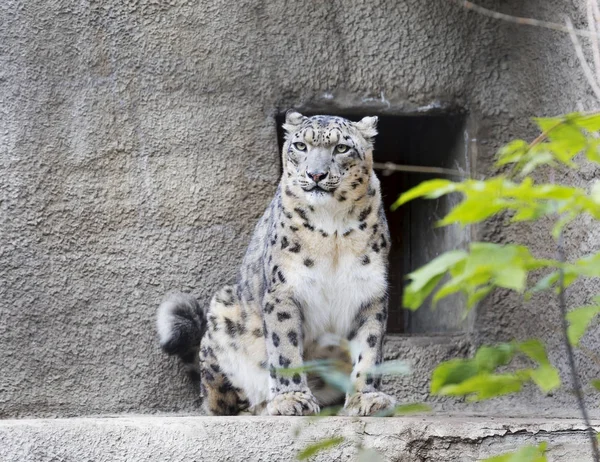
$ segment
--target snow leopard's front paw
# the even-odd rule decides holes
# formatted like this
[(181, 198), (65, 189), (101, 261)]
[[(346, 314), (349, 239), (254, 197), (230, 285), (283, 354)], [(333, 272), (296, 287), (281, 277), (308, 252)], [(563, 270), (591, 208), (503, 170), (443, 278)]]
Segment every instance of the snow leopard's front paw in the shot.
[(267, 411), (269, 415), (299, 416), (316, 414), (320, 412), (320, 407), (314, 396), (309, 392), (290, 392), (277, 395), (267, 404)]
[(394, 398), (382, 392), (368, 392), (366, 393), (356, 393), (350, 396), (346, 401), (342, 414), (349, 416), (367, 416), (375, 414), (391, 407), (395, 406), (396, 402)]

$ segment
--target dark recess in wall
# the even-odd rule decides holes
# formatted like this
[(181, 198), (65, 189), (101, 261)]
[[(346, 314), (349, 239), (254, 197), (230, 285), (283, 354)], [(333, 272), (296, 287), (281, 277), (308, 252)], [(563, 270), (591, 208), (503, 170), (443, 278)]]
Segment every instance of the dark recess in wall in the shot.
[[(454, 330), (434, 322), (428, 323), (426, 318), (437, 315), (425, 305), (418, 316), (402, 309), (402, 291), (406, 274), (427, 262), (433, 247), (439, 247), (438, 243), (433, 242), (443, 230), (433, 228), (435, 221), (443, 216), (440, 201), (415, 201), (392, 213), (390, 207), (400, 194), (421, 182), (436, 177), (430, 174), (376, 171), (381, 182), (383, 198), (392, 241), (390, 256), (390, 312), (388, 324), (388, 333), (436, 333)], [(390, 162), (399, 164), (434, 167), (455, 168), (465, 161), (459, 157), (464, 153), (463, 131), (465, 123), (465, 113), (439, 114), (441, 113), (422, 115), (379, 115), (378, 134), (375, 142), (374, 161), (378, 163)], [(281, 152), (284, 140), (282, 125), (285, 119), (285, 112), (276, 115), (278, 144)], [(352, 121), (359, 121), (365, 114), (356, 113), (328, 113), (332, 115), (340, 115)], [(306, 111), (302, 111), (305, 116), (317, 115)]]

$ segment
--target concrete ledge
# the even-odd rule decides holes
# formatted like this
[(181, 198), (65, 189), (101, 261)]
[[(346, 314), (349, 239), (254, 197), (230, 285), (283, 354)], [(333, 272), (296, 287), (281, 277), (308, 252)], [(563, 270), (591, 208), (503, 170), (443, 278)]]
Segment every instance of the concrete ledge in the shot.
[(581, 424), (574, 420), (541, 420), (450, 417), (362, 418), (358, 419), (335, 417), (316, 420), (307, 418), (229, 417), (122, 416), (89, 418), (0, 420), (0, 461), (71, 461), (75, 462), (100, 461), (277, 461), (293, 460), (300, 449), (321, 438), (343, 436), (348, 439), (343, 444), (319, 456), (315, 460), (353, 460), (356, 443), (376, 449), (389, 461), (474, 461), (509, 450), (521, 445), (548, 441), (551, 448), (549, 460), (554, 461), (584, 462), (590, 460), (587, 441)]

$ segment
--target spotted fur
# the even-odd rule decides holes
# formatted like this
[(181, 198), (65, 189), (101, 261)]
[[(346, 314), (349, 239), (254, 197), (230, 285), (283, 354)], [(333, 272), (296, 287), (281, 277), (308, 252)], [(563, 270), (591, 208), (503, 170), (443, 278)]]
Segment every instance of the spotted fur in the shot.
[[(206, 410), (213, 415), (236, 414), (244, 410), (275, 415), (304, 415), (318, 412), (321, 406), (332, 404), (344, 397), (324, 385), (320, 378), (302, 373), (288, 374), (281, 371), (299, 366), (306, 360), (335, 357), (351, 377), (356, 393), (345, 397), (345, 413), (352, 415), (369, 415), (393, 404), (392, 398), (378, 390), (378, 381), (367, 372), (381, 360), (387, 313), (387, 259), (390, 240), (381, 198), (379, 182), (373, 171), (373, 147), (377, 118), (368, 116), (357, 122), (330, 116), (306, 117), (296, 112), (287, 113), (284, 126), (286, 137), (282, 152), (283, 174), (275, 196), (256, 227), (235, 284), (221, 289), (213, 298), (205, 315), (206, 332), (200, 344), (198, 334), (189, 336), (189, 345), (183, 342), (180, 334), (178, 350), (189, 352), (199, 348), (202, 390)], [(180, 314), (186, 310), (168, 298), (159, 309), (159, 327), (163, 346), (173, 344), (169, 332), (192, 332), (193, 325), (182, 328), (182, 319), (167, 314), (178, 309)], [(178, 330), (160, 321), (178, 320)]]

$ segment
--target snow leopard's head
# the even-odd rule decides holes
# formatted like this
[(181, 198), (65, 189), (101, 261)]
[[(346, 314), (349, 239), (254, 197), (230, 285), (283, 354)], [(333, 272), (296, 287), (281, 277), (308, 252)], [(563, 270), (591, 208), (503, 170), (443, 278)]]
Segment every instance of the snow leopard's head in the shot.
[(319, 115), (308, 118), (297, 112), (289, 111), (283, 126), (286, 136), (282, 154), (284, 167), (283, 182), (287, 192), (295, 196), (303, 196), (308, 202), (317, 204), (334, 200), (340, 203), (355, 200), (368, 193), (373, 161), (373, 139), (377, 133), (376, 126), (378, 117), (365, 117), (357, 123), (340, 117)]

